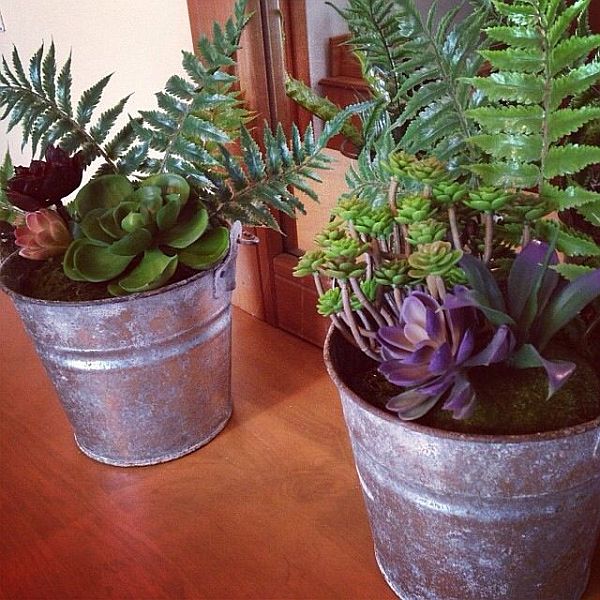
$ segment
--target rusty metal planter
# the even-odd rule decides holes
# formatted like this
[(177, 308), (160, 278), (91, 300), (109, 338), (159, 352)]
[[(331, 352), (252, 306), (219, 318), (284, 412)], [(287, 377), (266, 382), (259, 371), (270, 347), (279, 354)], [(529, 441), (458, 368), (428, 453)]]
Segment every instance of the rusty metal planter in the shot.
[(154, 291), (118, 298), (84, 302), (61, 302), (33, 299), (19, 293), (19, 281), (27, 275), (28, 262), (15, 254), (4, 262), (0, 270), (0, 285), (11, 298), (57, 391), (59, 398), (73, 428), (78, 446), (88, 456), (98, 461), (119, 466), (147, 465), (168, 461), (189, 453), (206, 444), (222, 430), (232, 413), (230, 390), (231, 334), (231, 293), (235, 285), (235, 263), (239, 228), (237, 224), (231, 230), (229, 255), (211, 270)]
[(360, 354), (332, 328), (325, 343), (325, 358), (329, 374), (338, 387), (374, 540), (376, 558), (386, 581), (402, 600), (568, 600), (580, 598), (588, 582), (591, 561), (600, 528), (600, 418), (578, 426), (544, 434), (513, 436), (492, 436), (457, 434), (402, 421), (364, 401), (347, 386), (348, 376), (363, 360)]

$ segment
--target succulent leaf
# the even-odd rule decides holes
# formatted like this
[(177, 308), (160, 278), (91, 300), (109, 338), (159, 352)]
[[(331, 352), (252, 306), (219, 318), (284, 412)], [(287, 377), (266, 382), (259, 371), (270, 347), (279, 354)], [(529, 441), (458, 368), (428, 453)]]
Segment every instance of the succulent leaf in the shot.
[(184, 264), (198, 270), (202, 270), (208, 268), (223, 258), (229, 249), (229, 233), (226, 227), (216, 227), (208, 232), (195, 242), (184, 249), (178, 252), (179, 260)]
[(119, 280), (117, 285), (127, 293), (142, 292), (162, 287), (174, 274), (177, 266), (178, 260), (177, 256), (168, 256), (156, 248), (152, 248), (145, 251), (141, 262), (125, 277)]

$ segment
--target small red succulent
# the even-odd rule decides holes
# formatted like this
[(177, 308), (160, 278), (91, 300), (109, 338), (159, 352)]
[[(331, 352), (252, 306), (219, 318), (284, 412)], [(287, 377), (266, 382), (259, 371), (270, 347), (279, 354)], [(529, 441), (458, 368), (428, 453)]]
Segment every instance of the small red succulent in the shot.
[(45, 160), (33, 160), (29, 167), (15, 166), (15, 175), (6, 182), (6, 193), (11, 204), (25, 211), (35, 211), (58, 203), (65, 197), (78, 188), (81, 182), (84, 167), (79, 152), (72, 157), (59, 147), (48, 146), (44, 156)]
[(25, 258), (33, 260), (45, 260), (53, 256), (58, 256), (64, 253), (72, 241), (72, 237), (67, 226), (58, 213), (50, 209), (41, 209), (34, 212), (27, 213), (24, 225), (15, 228), (15, 244), (20, 247), (19, 254)]

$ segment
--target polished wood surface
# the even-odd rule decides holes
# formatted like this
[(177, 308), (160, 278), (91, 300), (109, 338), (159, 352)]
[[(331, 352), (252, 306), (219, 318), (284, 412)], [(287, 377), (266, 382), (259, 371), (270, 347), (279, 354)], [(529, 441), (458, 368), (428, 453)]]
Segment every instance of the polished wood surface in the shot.
[[(189, 456), (163, 465), (126, 469), (99, 464), (79, 453), (50, 383), (7, 297), (0, 293), (0, 495), (0, 597), (13, 600), (46, 599), (331, 599), (394, 599), (375, 565), (371, 539), (336, 392), (324, 369), (320, 350), (236, 309), (234, 313), (233, 382), (235, 413), (227, 428), (210, 444)], [(600, 557), (597, 552), (593, 580), (584, 600), (600, 599)]]

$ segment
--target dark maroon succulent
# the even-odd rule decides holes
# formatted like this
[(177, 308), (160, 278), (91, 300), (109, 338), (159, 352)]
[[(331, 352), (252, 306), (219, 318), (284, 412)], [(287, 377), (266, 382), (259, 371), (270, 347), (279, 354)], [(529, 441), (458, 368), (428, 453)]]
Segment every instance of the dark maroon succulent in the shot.
[(6, 182), (6, 193), (9, 201), (15, 206), (27, 212), (31, 212), (57, 204), (65, 197), (78, 188), (81, 183), (82, 175), (84, 166), (78, 153), (71, 157), (59, 147), (48, 146), (44, 156), (45, 160), (32, 160), (29, 167), (15, 166), (15, 175)]

